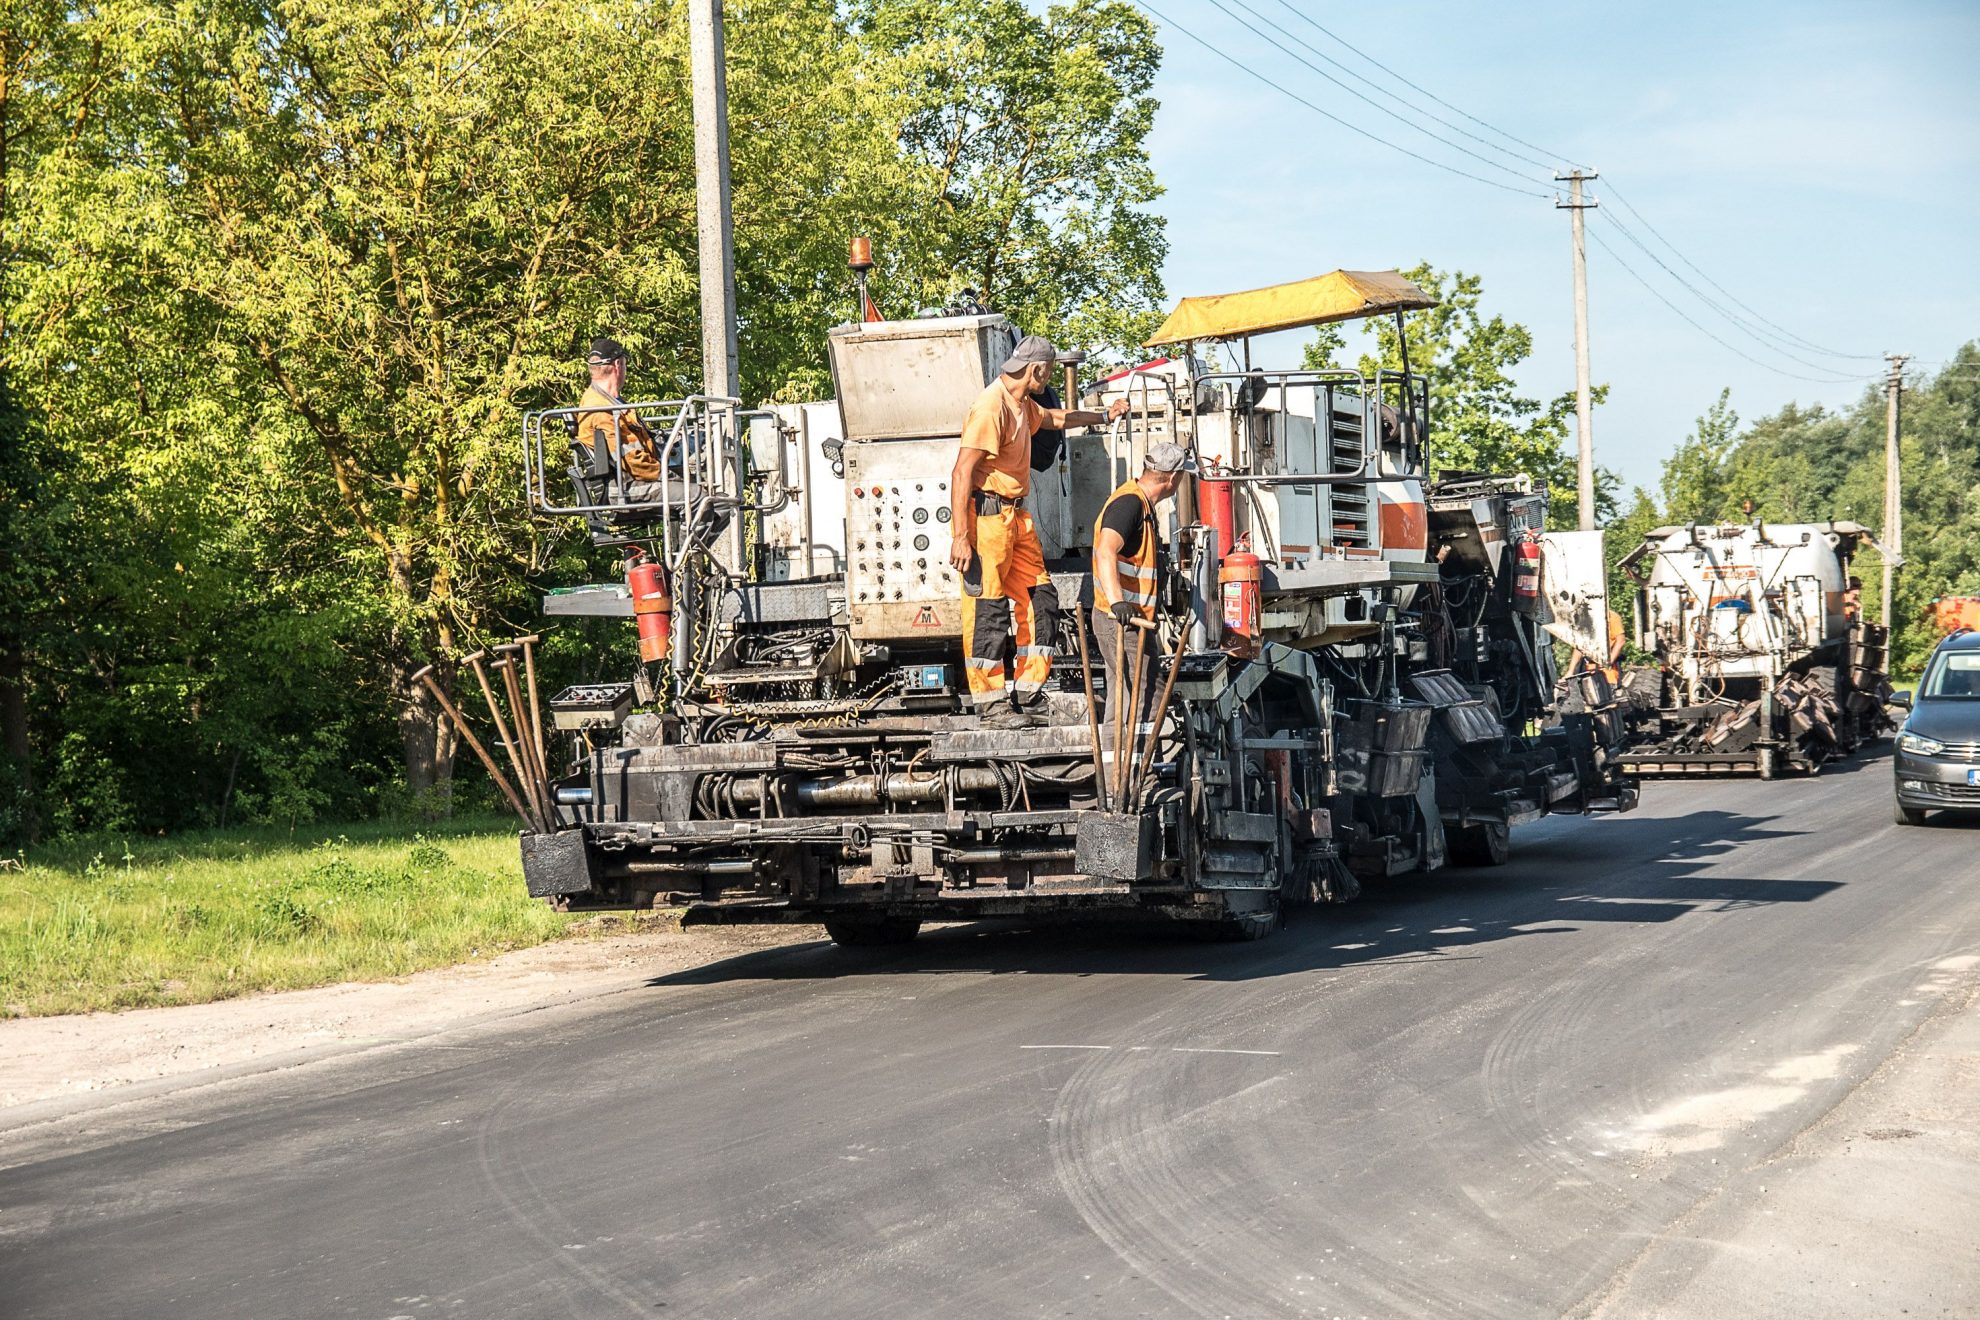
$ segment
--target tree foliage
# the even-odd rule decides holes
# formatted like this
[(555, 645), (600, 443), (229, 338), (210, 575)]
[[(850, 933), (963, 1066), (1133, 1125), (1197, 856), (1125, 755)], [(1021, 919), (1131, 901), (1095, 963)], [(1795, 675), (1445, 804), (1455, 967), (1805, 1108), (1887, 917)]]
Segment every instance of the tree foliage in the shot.
[[(0, 719), (8, 738), (0, 834), (349, 814), (447, 781), (453, 746), (409, 674), (530, 620), (533, 579), (574, 562), (523, 516), (517, 412), (573, 397), (584, 343), (606, 331), (630, 345), (642, 395), (686, 393), (701, 377), (685, 8), (509, 0), (219, 0), (196, 6), (105, 0), (65, 6), (22, 0), (0, 26), (0, 515), (7, 553), (0, 577), (21, 605), (0, 623)], [(1160, 295), (1161, 229), (1145, 147), (1157, 50), (1148, 20), (1121, 0), (1069, 0), (1037, 16), (1018, 0), (797, 0), (728, 6), (727, 29), (743, 391), (749, 399), (825, 394), (824, 327), (853, 313), (844, 246), (851, 233), (873, 234), (897, 314), (971, 285), (1026, 324), (1092, 348), (1129, 343)]]
[(1662, 465), (1661, 489), (1665, 514), (1674, 522), (1711, 521), (1730, 500), (1728, 461), (1735, 444), (1739, 418), (1730, 405), (1730, 389), (1724, 389), (1709, 410), (1698, 418), (1693, 431)]

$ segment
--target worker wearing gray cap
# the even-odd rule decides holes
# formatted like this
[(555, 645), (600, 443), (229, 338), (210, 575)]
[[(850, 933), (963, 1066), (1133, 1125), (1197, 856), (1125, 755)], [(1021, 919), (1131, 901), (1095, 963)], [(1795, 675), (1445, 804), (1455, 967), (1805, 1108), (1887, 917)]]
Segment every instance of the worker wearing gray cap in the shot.
[[(968, 688), (976, 713), (992, 727), (1019, 727), (1043, 722), (1028, 709), (1036, 705), (1050, 672), (1059, 605), (1027, 502), (1030, 491), (1031, 437), (1041, 428), (1103, 424), (1127, 410), (1126, 400), (1117, 400), (1108, 413), (1042, 407), (1030, 397), (1048, 384), (1060, 354), (1043, 336), (1025, 336), (1001, 366), (1000, 375), (978, 396), (965, 422), (951, 480), (951, 563), (964, 580), (962, 607)], [(1006, 668), (1006, 650), (1014, 643), (1014, 676)]]
[[(1121, 701), (1130, 688), (1130, 677), (1115, 671), (1116, 656), (1122, 653), (1121, 634), (1137, 620), (1153, 620), (1157, 605), (1159, 535), (1155, 509), (1173, 495), (1183, 476), (1197, 469), (1187, 449), (1167, 441), (1149, 445), (1140, 476), (1117, 487), (1104, 505), (1093, 527), (1093, 632), (1107, 677), (1104, 727), (1110, 731), (1119, 726)], [(1144, 690), (1152, 687), (1153, 666), (1147, 666), (1143, 676)], [(1144, 696), (1141, 707), (1148, 713), (1154, 704)]]

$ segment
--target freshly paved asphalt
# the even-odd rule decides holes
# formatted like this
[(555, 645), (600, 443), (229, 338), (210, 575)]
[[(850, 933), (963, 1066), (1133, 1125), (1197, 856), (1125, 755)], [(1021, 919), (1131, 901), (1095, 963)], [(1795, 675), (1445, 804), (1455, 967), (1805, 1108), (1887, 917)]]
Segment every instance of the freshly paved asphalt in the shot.
[(1980, 946), (1980, 826), (1901, 829), (1890, 824), (1888, 762), (1874, 757), (1807, 782), (1648, 785), (1643, 809), (1622, 818), (1548, 821), (1518, 832), (1511, 865), (1390, 883), (1352, 907), (1305, 913), (1265, 943), (1218, 946), (1126, 934), (937, 929), (908, 949), (859, 954), (816, 945), (748, 956), (501, 1027), (167, 1097), (0, 1141), (0, 1317), (1030, 1316), (1555, 1315), (1586, 1309), (1650, 1242), (1826, 1113), (1934, 1011), (1930, 969)]

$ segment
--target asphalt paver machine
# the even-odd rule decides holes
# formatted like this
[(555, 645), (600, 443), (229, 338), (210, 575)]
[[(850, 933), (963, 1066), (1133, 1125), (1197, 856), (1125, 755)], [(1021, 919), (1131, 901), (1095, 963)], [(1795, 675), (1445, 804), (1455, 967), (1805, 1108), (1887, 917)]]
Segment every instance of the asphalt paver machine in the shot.
[[(1247, 363), (1253, 334), (1429, 307), (1433, 299), (1393, 272), (1334, 275), (1181, 304), (1149, 345), (1167, 354), (1070, 387), (1090, 409), (1126, 398), (1128, 414), (1107, 428), (1069, 437), (1057, 461), (1036, 475), (1029, 503), (1064, 609), (1042, 727), (984, 728), (964, 700), (959, 583), (949, 564), (950, 475), (963, 418), (1019, 336), (1007, 318), (986, 312), (842, 325), (828, 332), (836, 399), (749, 412), (733, 399), (693, 398), (632, 404), (654, 436), (664, 474), (635, 500), (608, 460), (572, 443), (577, 409), (537, 411), (524, 419), (531, 505), (542, 518), (582, 520), (597, 543), (626, 553), (626, 580), (551, 592), (546, 613), (634, 618), (642, 657), (625, 682), (568, 689), (547, 703), (557, 742), (537, 794), (551, 809), (521, 840), (528, 891), (574, 909), (684, 905), (686, 923), (820, 921), (840, 944), (899, 943), (931, 920), (1162, 920), (1237, 939), (1265, 935), (1288, 904), (1348, 899), (1370, 878), (1506, 859), (1511, 827), (1546, 813), (1627, 809), (1636, 795), (1621, 766), (1622, 711), (1604, 692), (1562, 702), (1551, 644), (1601, 619), (1599, 573), (1582, 590), (1550, 579), (1545, 496), (1520, 478), (1428, 473), (1428, 386), (1415, 372), (1214, 369), (1213, 345)], [(1158, 509), (1165, 558), (1162, 620), (1145, 644), (1149, 694), (1113, 756), (1090, 700), (1101, 666), (1082, 662), (1092, 524), (1104, 501), (1159, 439), (1184, 444), (1201, 471)]]
[(1656, 658), (1655, 666), (1632, 667), (1621, 677), (1633, 736), (1626, 762), (1632, 774), (1650, 777), (1754, 775), (1764, 778), (1812, 771), (1888, 730), (1888, 629), (1862, 619), (1849, 568), (1860, 545), (1873, 542), (1867, 529), (1853, 522), (1773, 523), (1757, 520), (1749, 524), (1672, 526), (1655, 529), (1620, 564), (1638, 584), (1634, 611), (1637, 644)]

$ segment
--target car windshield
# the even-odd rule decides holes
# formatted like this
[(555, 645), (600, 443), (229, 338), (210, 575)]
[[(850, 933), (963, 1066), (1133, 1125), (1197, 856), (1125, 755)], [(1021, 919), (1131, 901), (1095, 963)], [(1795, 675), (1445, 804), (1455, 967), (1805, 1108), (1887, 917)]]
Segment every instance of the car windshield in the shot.
[(1923, 680), (1921, 694), (1924, 699), (1980, 697), (1980, 651), (1944, 653), (1937, 657)]

